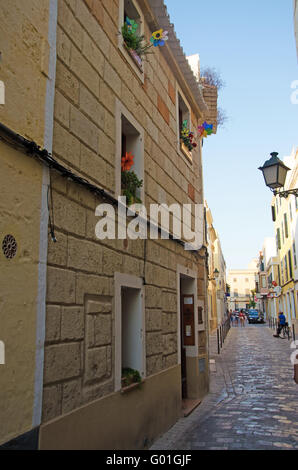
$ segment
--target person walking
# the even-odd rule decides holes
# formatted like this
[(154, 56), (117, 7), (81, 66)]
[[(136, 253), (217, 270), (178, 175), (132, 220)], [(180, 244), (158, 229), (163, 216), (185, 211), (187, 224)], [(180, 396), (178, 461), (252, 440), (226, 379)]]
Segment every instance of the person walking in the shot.
[(239, 315), (240, 321), (240, 325), (241, 327), (245, 327), (245, 315), (242, 309)]

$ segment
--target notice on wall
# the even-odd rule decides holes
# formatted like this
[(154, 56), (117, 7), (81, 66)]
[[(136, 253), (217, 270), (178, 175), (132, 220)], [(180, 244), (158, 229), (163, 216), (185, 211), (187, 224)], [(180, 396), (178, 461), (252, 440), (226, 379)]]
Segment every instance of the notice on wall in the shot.
[(186, 325), (186, 335), (187, 337), (191, 337), (192, 335), (191, 329), (191, 325)]

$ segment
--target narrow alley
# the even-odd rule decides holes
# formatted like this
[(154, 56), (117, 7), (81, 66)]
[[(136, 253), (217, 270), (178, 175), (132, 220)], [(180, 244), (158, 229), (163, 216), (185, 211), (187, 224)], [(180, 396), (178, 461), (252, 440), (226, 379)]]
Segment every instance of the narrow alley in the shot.
[(248, 326), (244, 328), (232, 328), (229, 334), (221, 355), (214, 357), (217, 371), (211, 372), (210, 394), (205, 398), (200, 406), (187, 418), (182, 418), (172, 429), (156, 442), (152, 449), (209, 450), (249, 450), (298, 449), (298, 408), (297, 404), (298, 388), (293, 379), (293, 367), (290, 360), (291, 350), (289, 341), (273, 338), (272, 331), (266, 326)]

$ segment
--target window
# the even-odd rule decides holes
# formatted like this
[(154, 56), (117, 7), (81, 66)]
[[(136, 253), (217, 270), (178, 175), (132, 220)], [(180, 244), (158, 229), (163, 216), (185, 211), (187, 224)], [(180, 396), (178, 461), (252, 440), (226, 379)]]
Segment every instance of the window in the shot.
[(276, 212), (274, 204), (272, 207), (271, 205), (272, 213), (272, 219), (274, 223), (276, 220)]
[(281, 268), (281, 281), (283, 285), (284, 283), (284, 270), (283, 265), (283, 261), (282, 259), (280, 264)]
[(123, 194), (125, 189), (125, 182), (122, 177), (121, 159), (129, 152), (133, 157), (133, 164), (128, 171), (135, 173), (139, 181), (143, 181), (143, 185), (135, 191), (136, 200), (127, 201), (129, 204), (140, 201), (144, 202), (145, 189), (144, 191), (144, 130), (122, 104), (117, 99), (116, 106), (116, 161), (115, 165), (116, 171), (116, 195), (117, 197)]
[(277, 250), (280, 250), (281, 248), (281, 239), (280, 234), (280, 230), (278, 227), (276, 236), (277, 246)]
[(291, 250), (289, 250), (288, 253), (288, 257), (289, 271), (290, 279), (294, 278), (293, 277), (292, 261)]
[(285, 274), (285, 282), (289, 281), (288, 280), (288, 265), (287, 256), (284, 257)]
[(141, 303), (141, 291), (137, 289), (122, 287), (122, 334), (121, 338), (122, 348), (122, 363), (121, 361), (122, 370), (129, 368), (136, 370), (140, 372), (142, 368), (142, 364), (140, 360), (142, 356), (141, 352), (142, 350), (142, 326)]
[(295, 200), (295, 205), (297, 211), (298, 209), (298, 198), (296, 195)]
[(138, 372), (140, 378), (144, 378), (146, 374), (145, 332), (145, 321), (144, 290), (143, 281), (141, 278), (119, 273), (115, 273), (114, 281), (115, 289), (115, 391), (119, 390), (128, 384), (122, 379), (127, 376), (125, 369), (132, 369)]
[(279, 264), (278, 266), (278, 281), (279, 287), (281, 284), (281, 272)]
[(181, 91), (178, 91), (177, 104), (177, 110), (178, 114), (177, 116), (178, 128), (177, 133), (178, 131), (178, 149), (192, 162), (192, 151), (182, 139), (181, 134), (184, 127), (190, 132), (192, 131), (191, 124), (191, 113), (190, 108), (188, 104)]
[(127, 18), (135, 21), (139, 25), (136, 34), (140, 36), (144, 35), (144, 17), (141, 10), (138, 5), (137, 0), (119, 0), (119, 22), (118, 26), (120, 34), (118, 36), (118, 46), (121, 52), (132, 67), (142, 82), (144, 83), (144, 70), (143, 72), (144, 60), (134, 51), (130, 50), (126, 47), (125, 42), (121, 33), (123, 25), (125, 24)]
[(297, 261), (296, 250), (296, 246), (294, 241), (293, 246), (293, 253), (294, 263), (294, 267), (297, 268)]
[(203, 313), (203, 309), (202, 307), (198, 307), (198, 325), (202, 325), (204, 324)]
[(239, 289), (234, 289), (234, 297), (239, 297), (238, 290)]
[(266, 288), (267, 286), (266, 276), (262, 276), (262, 288)]
[(287, 214), (284, 214), (284, 218), (285, 234), (285, 238), (288, 238), (289, 234), (288, 231), (288, 227)]

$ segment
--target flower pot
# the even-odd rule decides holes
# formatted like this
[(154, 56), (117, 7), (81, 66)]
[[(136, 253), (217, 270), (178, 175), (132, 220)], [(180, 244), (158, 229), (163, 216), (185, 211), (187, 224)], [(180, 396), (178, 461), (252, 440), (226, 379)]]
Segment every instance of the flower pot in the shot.
[(138, 66), (142, 69), (142, 60), (134, 50), (130, 49), (129, 52), (131, 56)]
[(125, 42), (123, 43), (125, 48), (128, 52), (136, 64), (143, 73), (143, 63), (141, 58), (133, 49), (129, 49), (126, 44)]
[(190, 160), (192, 161), (192, 154), (182, 140), (181, 139), (180, 144), (181, 150), (186, 157)]

